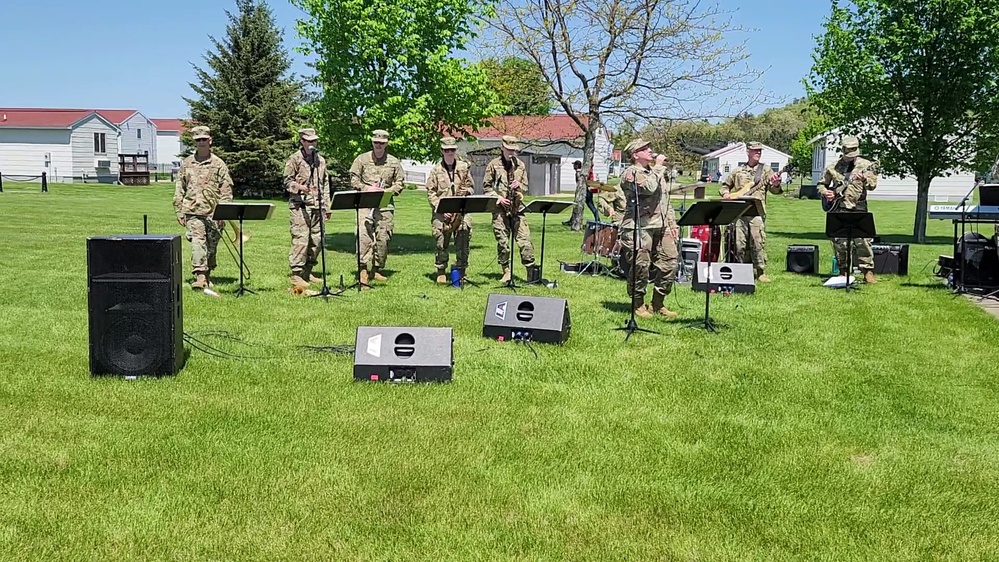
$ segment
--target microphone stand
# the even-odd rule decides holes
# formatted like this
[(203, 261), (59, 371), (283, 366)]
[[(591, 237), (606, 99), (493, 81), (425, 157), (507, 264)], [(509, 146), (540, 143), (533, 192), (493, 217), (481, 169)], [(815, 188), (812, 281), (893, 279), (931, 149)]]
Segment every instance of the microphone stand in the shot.
[[(341, 296), (332, 292), (329, 287), (327, 281), (327, 274), (325, 256), (325, 223), (323, 193), (323, 186), (318, 186), (317, 192), (318, 194), (319, 214), (320, 230), (320, 250), (323, 275), (323, 285), (321, 290), (317, 294), (309, 296), (316, 297), (321, 297), (328, 302), (328, 298), (332, 296)], [(319, 152), (313, 147), (311, 147), (312, 161), (310, 165), (309, 187), (312, 188), (315, 171), (319, 161)]]

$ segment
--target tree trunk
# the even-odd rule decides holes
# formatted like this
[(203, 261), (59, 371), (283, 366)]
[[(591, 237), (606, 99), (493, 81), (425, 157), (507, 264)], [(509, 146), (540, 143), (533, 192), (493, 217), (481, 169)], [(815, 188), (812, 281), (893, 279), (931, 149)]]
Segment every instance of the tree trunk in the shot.
[[(584, 138), (582, 169), (584, 177), (588, 178), (590, 169), (592, 165), (595, 148), (595, 139), (597, 130), (600, 126), (599, 121), (599, 117), (595, 115), (589, 115), (588, 126)], [(575, 193), (573, 210), (570, 219), (570, 229), (577, 232), (582, 230), (584, 221), (584, 213), (587, 209), (585, 204), (586, 194), (588, 187), (584, 181), (577, 183)]]
[(930, 183), (933, 178), (928, 174), (923, 173), (917, 176), (917, 201), (915, 215), (913, 234), (916, 243), (921, 244), (925, 243), (926, 239), (927, 214), (928, 198)]

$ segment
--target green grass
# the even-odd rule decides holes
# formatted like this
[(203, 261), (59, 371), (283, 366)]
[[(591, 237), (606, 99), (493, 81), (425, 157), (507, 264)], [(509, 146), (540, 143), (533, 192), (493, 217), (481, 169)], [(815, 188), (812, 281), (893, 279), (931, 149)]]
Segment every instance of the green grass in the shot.
[[(527, 347), (481, 338), (485, 300), (496, 288), (495, 244), (485, 216), (475, 216), (470, 276), (483, 286), (462, 291), (434, 286), (428, 204), (422, 191), (400, 196), (387, 285), (327, 302), (290, 296), (287, 289), (288, 207), (279, 201), (272, 221), (248, 224), (247, 261), (256, 295), (232, 298), (238, 274), (234, 260), (220, 248), (219, 299), (184, 290), (184, 329), (223, 350), (255, 359), (216, 358), (195, 350), (178, 376), (134, 381), (88, 376), (86, 237), (141, 232), (144, 213), (151, 233), (181, 233), (170, 208), (171, 187), (52, 186), (46, 195), (35, 185), (6, 182), (0, 198), (0, 422), (0, 560), (994, 560), (999, 558), (999, 382), (999, 321), (941, 287), (931, 273), (937, 254), (949, 253), (949, 223), (930, 221), (932, 245), (911, 246), (909, 277), (890, 277), (849, 294), (821, 287), (821, 278), (783, 273), (785, 248), (792, 243), (819, 243), (823, 272), (829, 272), (832, 246), (821, 237), (823, 216), (817, 202), (770, 198), (769, 243), (771, 283), (754, 294), (712, 298), (712, 317), (727, 326), (717, 336), (683, 326), (702, 317), (704, 296), (680, 285), (668, 302), (682, 321), (643, 320), (661, 335), (637, 334), (623, 344), (626, 299), (623, 281), (558, 273), (558, 260), (578, 262), (582, 236), (549, 219), (545, 266), (560, 287), (519, 292), (568, 297), (574, 326), (565, 347), (536, 345), (537, 359)], [(297, 346), (350, 344), (358, 325), (453, 326), (455, 371), (452, 384), (399, 386), (351, 382), (352, 357), (304, 352)], [(328, 263), (334, 277), (352, 275), (353, 220), (334, 216)], [(871, 202), (884, 238), (903, 242), (911, 230), (912, 204)], [(532, 217), (535, 245), (540, 248), (540, 222)], [(223, 330), (240, 341), (210, 335)]]

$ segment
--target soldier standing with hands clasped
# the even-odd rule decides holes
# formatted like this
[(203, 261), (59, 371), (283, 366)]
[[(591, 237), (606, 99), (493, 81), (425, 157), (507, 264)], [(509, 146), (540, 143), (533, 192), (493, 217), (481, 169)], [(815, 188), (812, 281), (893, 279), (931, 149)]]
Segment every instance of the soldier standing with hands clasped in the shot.
[[(352, 189), (360, 191), (391, 191), (395, 197), (404, 190), (404, 173), (398, 158), (387, 153), (389, 135), (387, 131), (379, 129), (372, 132), (371, 140), (373, 149), (356, 157), (350, 168), (350, 179)], [(369, 268), (373, 279), (380, 281), (388, 280), (380, 272), (386, 264), (388, 253), (388, 244), (394, 231), (394, 205), (390, 202), (386, 207), (373, 210), (363, 218), (363, 228), (359, 228), (360, 232), (360, 282), (364, 288), (369, 280)]]
[(330, 219), (329, 201), (324, 197), (324, 209), (320, 210), (319, 205), (320, 190), (325, 190), (328, 184), (326, 161), (316, 150), (319, 138), (312, 127), (299, 130), (300, 150), (292, 154), (286, 162), (283, 179), (285, 190), (289, 192), (290, 230), (292, 242), (289, 254), (289, 263), (291, 271), (290, 281), (294, 288), (308, 289), (310, 283), (319, 283), (323, 280), (313, 274), (321, 247), (321, 221)]
[(187, 228), (187, 237), (192, 247), (192, 272), (195, 278), (191, 289), (203, 290), (211, 287), (211, 272), (217, 267), (216, 254), (224, 221), (211, 220), (218, 203), (232, 202), (233, 196), (233, 184), (229, 170), (224, 161), (211, 152), (211, 139), (209, 127), (196, 125), (191, 131), (196, 147), (194, 153), (183, 160), (176, 181), (173, 203), (179, 224)]

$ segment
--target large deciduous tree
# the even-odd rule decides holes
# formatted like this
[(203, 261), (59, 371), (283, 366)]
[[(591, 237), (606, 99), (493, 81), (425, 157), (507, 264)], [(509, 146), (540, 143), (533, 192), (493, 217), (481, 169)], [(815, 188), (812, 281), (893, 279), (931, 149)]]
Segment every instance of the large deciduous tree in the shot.
[(370, 134), (373, 129), (387, 129), (391, 135), (391, 152), (399, 157), (426, 160), (438, 157), (441, 132), (446, 130), (460, 136), (477, 127), (500, 109), (481, 69), (453, 56), (454, 51), (463, 49), (483, 19), (493, 13), (491, 0), (290, 0), (310, 17), (298, 21), (298, 33), (307, 41), (301, 49), (305, 55), (315, 55), (316, 81), (323, 93), (307, 109), (324, 139), (324, 151), (345, 167), (359, 153), (370, 149)]
[(994, 160), (999, 144), (999, 98), (996, 70), (999, 66), (999, 0), (835, 0), (814, 53), (814, 64), (806, 85), (816, 106), (846, 133), (860, 135), (863, 151), (879, 159), (883, 174), (916, 176), (918, 193), (913, 233), (917, 243), (925, 242), (928, 195), (931, 180), (953, 169), (978, 169)]
[[(529, 59), (540, 71), (557, 106), (574, 120), (583, 138), (583, 170), (591, 167), (599, 128), (629, 118), (633, 124), (654, 119), (686, 119), (739, 113), (730, 108), (754, 106), (759, 94), (748, 89), (760, 75), (742, 64), (747, 56), (742, 44), (729, 41), (729, 34), (740, 31), (720, 8), (695, 0), (504, 0), (490, 24), (494, 36), (489, 47)], [(573, 230), (581, 229), (586, 185), (578, 185), (571, 222)]]
[(532, 61), (519, 57), (511, 57), (501, 59), (491, 58), (484, 59), (478, 63), (488, 77), (489, 86), (496, 93), (506, 115), (548, 115), (554, 108), (554, 103), (543, 77)]
[[(216, 50), (205, 56), (208, 70), (195, 66), (198, 84), (189, 84), (198, 97), (185, 99), (189, 106), (192, 121), (210, 127), (213, 140), (213, 151), (227, 162), (238, 194), (245, 196), (250, 195), (274, 196), (283, 194), (282, 175), (284, 161), (293, 150), (296, 142), (293, 131), (301, 121), (299, 108), (304, 98), (304, 85), (288, 74), (290, 63), (287, 51), (282, 47), (283, 33), (276, 27), (269, 6), (261, 0), (236, 0), (237, 13), (226, 12), (229, 21), (224, 40), (211, 39)], [(193, 145), (188, 131), (185, 135), (187, 147)]]

